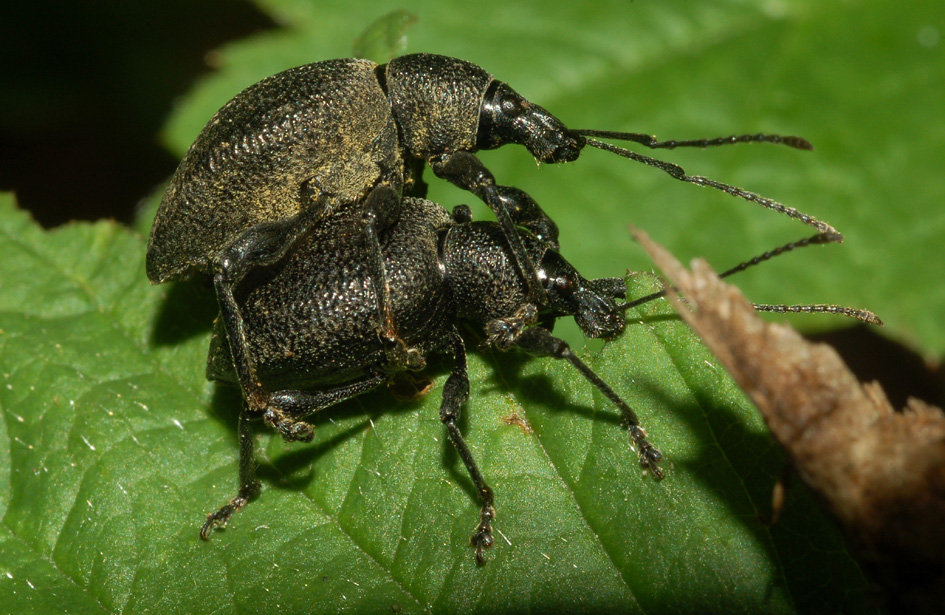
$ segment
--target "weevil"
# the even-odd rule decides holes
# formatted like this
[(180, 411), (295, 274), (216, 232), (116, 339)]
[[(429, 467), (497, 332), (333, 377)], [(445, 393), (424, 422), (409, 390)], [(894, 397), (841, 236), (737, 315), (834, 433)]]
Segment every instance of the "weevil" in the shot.
[[(471, 220), (469, 207), (460, 204), (449, 214), (439, 204), (409, 196), (402, 201), (402, 217), (380, 236), (379, 244), (391, 316), (398, 325), (398, 334), (418, 355), (419, 366), (433, 353), (451, 354), (454, 366), (442, 389), (440, 417), (473, 482), (481, 504), (480, 518), (471, 538), (479, 565), (485, 562), (483, 550), (493, 545), (492, 524), (495, 514), (493, 493), (458, 428), (459, 413), (470, 395), (465, 343), (459, 325), (469, 326), (485, 339), (479, 346), (504, 350), (518, 349), (534, 356), (565, 360), (619, 409), (642, 467), (660, 479), (662, 453), (651, 443), (632, 407), (552, 332), (556, 319), (570, 315), (586, 337), (612, 339), (625, 330), (625, 310), (642, 302), (616, 302), (627, 297), (623, 278), (586, 279), (552, 245), (523, 228), (516, 231), (541, 280), (544, 302), (532, 302), (531, 290), (516, 265), (512, 249), (498, 223)], [(280, 263), (256, 269), (235, 288), (234, 299), (243, 316), (239, 353), (250, 361), (235, 360), (224, 318), (216, 321), (206, 370), (209, 379), (243, 386), (245, 381), (259, 382), (267, 393), (264, 418), (288, 440), (312, 440), (313, 430), (305, 417), (396, 379), (404, 371), (419, 368), (392, 362), (377, 332), (377, 286), (367, 255), (369, 249), (360, 238), (361, 216), (334, 215), (313, 228)], [(209, 515), (200, 532), (203, 538), (242, 508), (261, 488), (255, 477), (254, 446), (249, 420), (261, 418), (248, 403), (239, 416), (240, 473), (238, 494), (229, 503)], [(825, 240), (819, 236), (779, 248), (729, 270), (726, 276), (781, 253)], [(777, 306), (783, 311), (836, 311), (864, 319), (866, 312), (828, 306)]]
[[(376, 322), (390, 362), (417, 368), (420, 353), (398, 336), (384, 279), (379, 236), (400, 218), (403, 196), (425, 197), (422, 169), (429, 165), (435, 175), (475, 194), (491, 208), (510, 246), (514, 264), (528, 286), (530, 302), (540, 306), (546, 299), (536, 264), (531, 260), (516, 227), (522, 226), (555, 248), (559, 235), (555, 223), (527, 193), (515, 187), (499, 185), (473, 152), (514, 144), (524, 145), (539, 161), (553, 163), (574, 161), (588, 144), (658, 168), (680, 180), (711, 187), (797, 218), (838, 242), (842, 237), (828, 224), (752, 192), (698, 176), (690, 176), (680, 167), (591, 138), (598, 137), (636, 142), (650, 148), (703, 147), (742, 142), (773, 142), (807, 150), (811, 146), (802, 138), (760, 134), (688, 141), (660, 141), (645, 134), (568, 129), (562, 121), (471, 62), (434, 54), (420, 53), (399, 57), (384, 65), (357, 59), (328, 60), (291, 69), (263, 80), (238, 94), (214, 115), (187, 152), (168, 185), (151, 231), (146, 261), (148, 277), (154, 284), (198, 274), (211, 274), (232, 348), (238, 349), (243, 317), (233, 297), (233, 288), (254, 269), (279, 262), (306, 233), (330, 216), (358, 213), (378, 302)], [(255, 412), (270, 416), (263, 404), (267, 393), (252, 381), (244, 381), (246, 400)]]
[[(555, 318), (571, 314), (587, 336), (611, 338), (623, 330), (623, 310), (640, 302), (616, 304), (626, 291), (619, 279), (586, 280), (560, 256), (556, 224), (524, 190), (499, 184), (473, 153), (510, 144), (524, 145), (540, 162), (573, 162), (588, 145), (661, 169), (680, 181), (711, 187), (793, 217), (818, 230), (816, 237), (774, 251), (815, 243), (838, 242), (843, 238), (827, 223), (744, 189), (686, 173), (681, 167), (597, 140), (603, 138), (635, 142), (650, 148), (704, 147), (743, 142), (772, 142), (809, 150), (805, 139), (763, 134), (664, 142), (645, 134), (573, 129), (473, 63), (433, 54), (412, 54), (379, 66), (365, 60), (331, 60), (291, 69), (250, 86), (217, 112), (197, 138), (169, 183), (151, 231), (146, 270), (153, 284), (207, 273), (212, 276), (220, 311), (208, 366), (210, 378), (240, 384), (246, 406), (240, 416), (240, 488), (236, 498), (209, 517), (200, 535), (225, 522), (259, 490), (253, 471), (253, 444), (248, 420), (261, 417), (288, 441), (312, 439), (307, 415), (382, 384), (397, 373), (420, 370), (431, 352), (453, 354), (454, 368), (444, 387), (441, 417), (474, 482), (483, 505), (473, 540), (479, 562), (492, 543), (493, 497), (455, 423), (468, 391), (464, 343), (455, 326), (465, 319), (484, 328), (488, 345), (566, 360), (620, 408), (644, 466), (659, 477), (660, 452), (650, 444), (633, 411), (559, 339), (550, 334)], [(427, 165), (435, 175), (475, 194), (495, 212), (496, 223), (471, 223), (462, 207), (451, 216), (426, 200), (422, 172)], [(868, 320), (867, 313), (834, 306), (755, 306), (773, 311), (833, 311)]]
[[(632, 408), (561, 340), (550, 332), (557, 318), (571, 315), (587, 337), (612, 339), (625, 329), (625, 316), (615, 300), (626, 297), (622, 278), (586, 279), (551, 246), (522, 228), (517, 233), (537, 269), (545, 299), (540, 306), (531, 301), (529, 288), (515, 264), (511, 248), (497, 222), (471, 222), (468, 207), (458, 206), (452, 216), (436, 203), (408, 196), (403, 200), (401, 219), (382, 234), (380, 244), (392, 314), (403, 339), (425, 359), (432, 353), (452, 354), (453, 368), (443, 387), (440, 418), (470, 475), (481, 503), (480, 519), (471, 539), (479, 564), (484, 562), (483, 550), (493, 545), (494, 496), (456, 424), (469, 394), (465, 344), (457, 326), (467, 322), (486, 336), (483, 345), (505, 350), (517, 348), (532, 355), (566, 360), (619, 408), (643, 467), (661, 478), (660, 452), (650, 443)], [(313, 430), (304, 417), (388, 382), (406, 367), (390, 363), (375, 323), (377, 299), (363, 241), (359, 238), (360, 218), (336, 215), (316, 226), (277, 266), (257, 269), (235, 288), (234, 298), (243, 315), (242, 342), (252, 361), (243, 367), (233, 360), (224, 321), (218, 318), (208, 359), (207, 378), (237, 384), (247, 379), (262, 382), (269, 392), (264, 406), (280, 410), (264, 417), (289, 440), (311, 440)], [(240, 416), (240, 486), (238, 496), (209, 516), (200, 533), (206, 539), (215, 525), (224, 524), (260, 490), (254, 471), (254, 446), (249, 421), (260, 416), (247, 404)]]

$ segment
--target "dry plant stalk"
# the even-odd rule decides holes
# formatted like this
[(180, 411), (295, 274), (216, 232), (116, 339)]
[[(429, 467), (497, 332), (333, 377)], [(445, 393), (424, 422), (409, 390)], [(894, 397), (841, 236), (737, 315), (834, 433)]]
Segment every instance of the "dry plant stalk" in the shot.
[(887, 590), (893, 606), (915, 612), (945, 612), (945, 415), (940, 409), (911, 398), (903, 412), (894, 411), (879, 383), (860, 384), (831, 346), (807, 341), (788, 325), (763, 322), (738, 289), (721, 281), (703, 259), (693, 261), (689, 272), (668, 252), (640, 232), (634, 234), (679, 293), (667, 289), (680, 316), (693, 328), (759, 408), (771, 432), (787, 452), (795, 470), (821, 498), (862, 552), (861, 556)]

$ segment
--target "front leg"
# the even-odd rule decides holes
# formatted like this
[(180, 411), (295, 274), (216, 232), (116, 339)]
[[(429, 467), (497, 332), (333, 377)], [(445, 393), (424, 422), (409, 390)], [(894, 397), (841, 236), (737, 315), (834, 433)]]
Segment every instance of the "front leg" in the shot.
[(627, 427), (632, 440), (637, 449), (641, 466), (649, 470), (656, 478), (663, 478), (663, 473), (658, 464), (662, 457), (662, 453), (648, 441), (647, 435), (634, 411), (609, 385), (577, 356), (565, 341), (552, 335), (549, 331), (540, 326), (534, 326), (524, 331), (513, 340), (514, 345), (534, 356), (567, 360), (574, 367), (596, 388), (618, 407), (623, 417), (623, 421)]
[(480, 521), (470, 540), (476, 551), (476, 560), (479, 565), (485, 565), (484, 549), (491, 547), (494, 543), (492, 532), (492, 522), (495, 517), (494, 501), (492, 490), (485, 481), (457, 424), (462, 408), (469, 396), (469, 383), (464, 342), (454, 326), (451, 333), (451, 340), (453, 347), (454, 367), (444, 386), (440, 412), (440, 420), (446, 426), (450, 439), (469, 473), (481, 503)]
[(493, 176), (477, 157), (468, 152), (458, 151), (432, 158), (429, 163), (435, 175), (473, 193), (489, 206), (494, 213), (509, 243), (516, 267), (528, 286), (530, 301), (540, 306), (546, 305), (548, 300), (537, 273), (537, 268), (528, 255), (516, 224), (528, 228), (551, 247), (557, 248), (557, 228), (554, 223), (527, 194), (516, 188), (497, 185)]

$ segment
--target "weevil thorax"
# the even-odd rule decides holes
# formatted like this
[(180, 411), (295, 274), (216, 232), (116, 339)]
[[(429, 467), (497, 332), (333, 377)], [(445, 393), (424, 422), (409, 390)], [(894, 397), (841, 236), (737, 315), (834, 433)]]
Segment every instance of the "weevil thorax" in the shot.
[(378, 69), (378, 77), (386, 89), (392, 112), (400, 132), (401, 145), (410, 155), (420, 158), (427, 158), (452, 151), (474, 151), (476, 147), (479, 117), (484, 95), (493, 77), (482, 68), (469, 62), (445, 56), (421, 53), (401, 56)]
[[(455, 225), (441, 233), (440, 250), (440, 259), (449, 293), (453, 298), (458, 318), (482, 326), (493, 320), (507, 318), (513, 315), (528, 302), (528, 289), (512, 259), (508, 243), (499, 225), (493, 222), (477, 221)], [(523, 233), (524, 245), (532, 262), (539, 262), (547, 246), (529, 234)]]
[[(484, 326), (492, 320), (512, 317), (529, 301), (528, 289), (512, 258), (508, 244), (499, 226), (491, 222), (472, 222), (454, 226), (441, 233), (440, 258), (445, 274), (444, 278), (457, 310), (457, 317)], [(526, 231), (522, 231), (522, 239), (532, 261), (538, 264), (537, 268), (549, 300), (543, 314), (552, 317), (573, 316), (584, 334), (593, 338), (611, 339), (624, 331), (625, 319), (614, 300), (625, 296), (625, 285), (620, 278), (586, 279), (559, 253)]]

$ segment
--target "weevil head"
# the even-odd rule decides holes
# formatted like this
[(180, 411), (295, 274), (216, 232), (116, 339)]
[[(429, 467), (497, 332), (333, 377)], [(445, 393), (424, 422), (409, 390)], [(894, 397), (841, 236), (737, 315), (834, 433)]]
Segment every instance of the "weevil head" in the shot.
[(593, 280), (587, 280), (555, 250), (548, 250), (542, 259), (539, 273), (543, 277), (551, 308), (556, 314), (573, 316), (580, 329), (587, 337), (611, 339), (620, 334), (625, 328), (625, 316), (616, 304), (615, 299), (625, 297), (625, 286), (621, 278), (608, 278)]
[(524, 145), (540, 162), (556, 163), (576, 160), (585, 144), (585, 137), (574, 134), (556, 117), (540, 106), (530, 102), (502, 81), (492, 81), (485, 95), (480, 114), (476, 149), (492, 149), (511, 143)]

